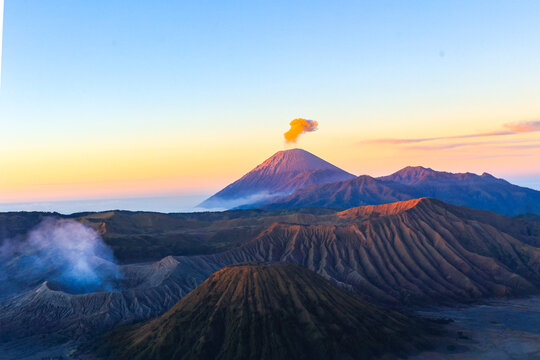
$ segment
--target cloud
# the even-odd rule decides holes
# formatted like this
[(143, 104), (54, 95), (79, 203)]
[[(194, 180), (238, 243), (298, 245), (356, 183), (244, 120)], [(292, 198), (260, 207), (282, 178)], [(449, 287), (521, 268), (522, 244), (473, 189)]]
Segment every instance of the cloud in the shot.
[(523, 153), (513, 154), (506, 154), (502, 153), (504, 154), (499, 154), (479, 155), (473, 155), (469, 156), (469, 159), (484, 159), (503, 158), (518, 158), (529, 157), (532, 155), (530, 154)]
[(506, 128), (513, 133), (520, 133), (535, 132), (540, 131), (540, 121), (529, 121), (525, 122), (522, 122), (505, 124), (504, 127)]
[(460, 143), (443, 144), (427, 145), (411, 146), (407, 148), (413, 150), (437, 150), (452, 149), (462, 147), (478, 145), (483, 144), (486, 144), (484, 143), (462, 142)]
[(207, 211), (222, 211), (229, 210), (237, 208), (241, 208), (242, 206), (251, 205), (259, 203), (263, 203), (273, 198), (285, 196), (290, 195), (290, 192), (274, 192), (262, 191), (247, 196), (232, 198), (230, 199), (214, 198), (205, 205), (205, 207), (197, 207), (193, 210), (196, 212)]
[(296, 118), (289, 123), (291, 127), (285, 134), (284, 132), (284, 137), (287, 143), (296, 142), (299, 136), (304, 133), (308, 132), (312, 132), (317, 130), (318, 122), (314, 120), (309, 120), (301, 118)]
[[(540, 148), (540, 142), (537, 142), (529, 140), (513, 140), (511, 141), (497, 141), (477, 142), (469, 141), (453, 143), (438, 144), (426, 145), (415, 145), (407, 147), (407, 149), (414, 150), (422, 150), (422, 151), (451, 149), (463, 147), (485, 146), (494, 145), (498, 148), (517, 149), (521, 149)], [(522, 145), (515, 145), (521, 143), (526, 143)], [(503, 145), (505, 146), (498, 146)]]
[(509, 123), (504, 125), (504, 129), (496, 131), (479, 133), (468, 134), (452, 136), (431, 137), (421, 138), (386, 138), (362, 141), (365, 144), (394, 144), (394, 145), (415, 143), (424, 142), (443, 140), (466, 139), (488, 137), (502, 136), (513, 135), (521, 133), (540, 132), (540, 121), (528, 121), (526, 122)]
[(540, 144), (530, 144), (526, 145), (511, 145), (500, 147), (502, 148), (511, 150), (512, 149), (540, 149)]

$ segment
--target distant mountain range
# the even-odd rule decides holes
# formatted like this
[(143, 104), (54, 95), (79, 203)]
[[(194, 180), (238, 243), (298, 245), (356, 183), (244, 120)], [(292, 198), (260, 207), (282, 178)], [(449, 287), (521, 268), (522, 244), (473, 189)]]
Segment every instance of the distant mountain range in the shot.
[(377, 178), (364, 175), (356, 177), (301, 149), (294, 149), (279, 152), (258, 166), (251, 172), (202, 203), (201, 207), (286, 209), (308, 207), (327, 207), (344, 209), (364, 205), (382, 204), (422, 197), (433, 197), (454, 205), (460, 205), (492, 211), (507, 215), (530, 213), (540, 214), (540, 191), (518, 186), (488, 174), (457, 173), (441, 172), (422, 167), (407, 167), (391, 175)]
[(387, 354), (406, 355), (407, 350), (416, 350), (427, 347), (430, 343), (426, 321), (404, 315), (395, 311), (381, 308), (359, 298), (303, 267), (291, 264), (276, 264), (252, 263), (225, 267), (214, 274), (160, 317), (146, 323), (123, 327), (103, 336), (90, 347), (102, 359), (158, 360), (165, 359), (369, 359)]

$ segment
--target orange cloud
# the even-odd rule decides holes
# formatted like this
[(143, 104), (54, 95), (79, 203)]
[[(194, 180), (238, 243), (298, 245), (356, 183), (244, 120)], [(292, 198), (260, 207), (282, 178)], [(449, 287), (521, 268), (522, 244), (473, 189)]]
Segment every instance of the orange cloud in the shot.
[(313, 120), (309, 120), (300, 118), (296, 118), (289, 123), (291, 127), (284, 135), (285, 140), (289, 143), (292, 142), (296, 142), (299, 136), (303, 133), (307, 132), (311, 132), (317, 130), (318, 122)]
[(512, 140), (510, 141), (498, 141), (476, 142), (468, 142), (448, 143), (444, 144), (422, 145), (418, 146), (416, 145), (407, 147), (407, 149), (412, 150), (428, 151), (435, 150), (441, 150), (458, 148), (465, 147), (494, 146), (500, 149), (535, 149), (540, 148), (540, 141), (528, 140)]

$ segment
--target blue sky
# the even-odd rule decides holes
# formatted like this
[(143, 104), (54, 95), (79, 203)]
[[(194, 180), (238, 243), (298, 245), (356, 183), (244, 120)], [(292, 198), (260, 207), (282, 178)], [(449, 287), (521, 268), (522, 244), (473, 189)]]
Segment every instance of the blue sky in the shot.
[[(436, 158), (412, 154), (395, 161), (400, 151), (370, 149), (370, 154), (355, 145), (366, 138), (440, 136), (496, 130), (505, 124), (539, 119), (540, 2), (536, 1), (229, 1), (155, 1), (5, 0), (2, 84), (0, 91), (0, 150), (17, 161), (0, 163), (13, 178), (1, 185), (14, 188), (8, 202), (31, 200), (23, 185), (15, 186), (16, 177), (35, 178), (41, 175), (28, 169), (37, 168), (35, 154), (57, 174), (26, 185), (50, 187), (76, 183), (89, 174), (107, 184), (118, 164), (134, 162), (135, 148), (163, 158), (168, 150), (174, 171), (143, 165), (157, 177), (184, 184), (189, 173), (220, 178), (199, 191), (214, 191), (284, 146), (281, 136), (290, 120), (300, 116), (319, 121), (321, 130), (305, 139), (301, 146), (355, 173), (380, 175), (396, 170), (400, 165), (419, 164), (452, 171), (491, 171), (498, 175), (538, 183), (540, 168), (525, 165), (540, 159), (538, 146), (521, 155), (531, 158), (520, 168), (511, 157), (490, 161), (471, 162), (467, 154), (446, 151)], [(125, 169), (114, 181), (155, 178)], [(69, 155), (88, 162), (90, 170), (78, 170)], [(227, 154), (235, 165), (219, 169), (215, 155), (222, 162)], [(195, 152), (200, 153), (196, 166), (183, 160)], [(102, 158), (110, 169), (93, 168)], [(145, 187), (144, 196), (155, 195)], [(28, 172), (19, 173), (23, 163)], [(533, 142), (535, 133), (525, 140)]]
[[(395, 101), (416, 106), (420, 97), (434, 105), (443, 104), (467, 105), (467, 97), (494, 103), (493, 87), (505, 95), (505, 86), (514, 93), (519, 85), (523, 96), (532, 100), (537, 73), (531, 73), (540, 54), (540, 3), (533, 1), (457, 1), (441, 2), (419, 1), (328, 2), (314, 1), (231, 2), (209, 1), (49, 1), (7, 0), (6, 7), (2, 100), (2, 117), (10, 120), (15, 131), (32, 127), (53, 132), (66, 126), (89, 130), (84, 120), (120, 131), (127, 125), (136, 130), (148, 131), (148, 118), (153, 117), (155, 130), (199, 128), (209, 122), (220, 128), (236, 125), (256, 128), (266, 126), (271, 118), (282, 129), (276, 117), (296, 112), (342, 116), (347, 113), (346, 122), (357, 122), (358, 108), (367, 108), (369, 113), (390, 111), (383, 106)], [(76, 125), (73, 115), (82, 118)], [(396, 116), (393, 121), (406, 121)], [(24, 124), (13, 126), (17, 120)]]

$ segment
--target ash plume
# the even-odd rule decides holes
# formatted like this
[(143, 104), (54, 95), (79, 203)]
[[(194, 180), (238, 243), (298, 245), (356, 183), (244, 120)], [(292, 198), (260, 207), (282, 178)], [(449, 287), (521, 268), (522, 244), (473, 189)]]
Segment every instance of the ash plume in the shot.
[(284, 137), (287, 143), (295, 143), (300, 135), (307, 132), (312, 132), (317, 130), (318, 122), (314, 120), (309, 120), (301, 118), (296, 118), (289, 123), (291, 127), (285, 134), (284, 132)]
[(115, 261), (112, 251), (103, 241), (96, 231), (76, 221), (51, 218), (47, 218), (30, 231), (24, 240), (6, 240), (0, 247), (0, 290), (11, 292), (35, 286), (44, 281), (48, 281), (58, 288), (71, 293), (85, 293), (97, 291), (111, 291), (115, 289), (115, 284), (121, 277), (118, 266)]

